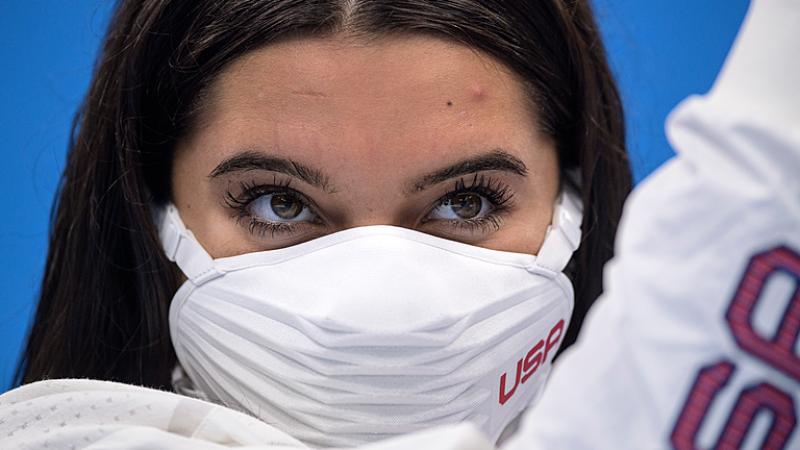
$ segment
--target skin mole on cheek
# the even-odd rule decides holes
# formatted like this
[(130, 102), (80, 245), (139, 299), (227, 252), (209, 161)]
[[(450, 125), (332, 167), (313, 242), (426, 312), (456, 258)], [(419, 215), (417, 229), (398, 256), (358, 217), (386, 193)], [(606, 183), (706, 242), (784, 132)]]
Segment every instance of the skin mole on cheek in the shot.
[(446, 104), (447, 104), (448, 108), (449, 107), (453, 106), (453, 102), (450, 100), (448, 100)]

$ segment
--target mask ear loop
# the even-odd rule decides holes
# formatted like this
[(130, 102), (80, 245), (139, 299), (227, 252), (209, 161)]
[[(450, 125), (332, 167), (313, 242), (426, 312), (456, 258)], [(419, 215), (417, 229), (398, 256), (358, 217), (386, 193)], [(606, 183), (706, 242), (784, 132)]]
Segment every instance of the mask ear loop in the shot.
[(565, 186), (560, 195), (555, 205), (552, 223), (548, 228), (541, 248), (537, 255), (535, 265), (553, 272), (559, 272), (563, 271), (580, 244), (582, 235), (581, 229), (582, 215), (582, 207), (580, 198), (574, 190)]
[(159, 237), (168, 260), (175, 262), (187, 278), (196, 285), (200, 285), (210, 280), (223, 275), (224, 271), (217, 268), (212, 257), (206, 252), (191, 232), (186, 228), (179, 215), (177, 209), (172, 203), (168, 203), (166, 207), (157, 209), (155, 220), (159, 231)]

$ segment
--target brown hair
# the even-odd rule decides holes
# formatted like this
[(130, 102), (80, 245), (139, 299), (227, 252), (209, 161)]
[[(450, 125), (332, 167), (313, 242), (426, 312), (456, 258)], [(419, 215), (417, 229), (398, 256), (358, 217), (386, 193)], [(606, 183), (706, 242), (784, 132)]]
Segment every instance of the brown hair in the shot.
[(179, 280), (160, 248), (149, 205), (169, 199), (169, 177), (173, 145), (191, 126), (197, 98), (227, 64), (249, 51), (284, 38), (345, 32), (372, 35), (396, 33), (427, 33), (463, 43), (498, 58), (527, 81), (542, 122), (537, 125), (555, 138), (562, 171), (575, 170), (584, 205), (583, 241), (571, 264), (577, 303), (565, 344), (573, 341), (588, 308), (601, 292), (602, 267), (612, 255), (614, 234), (631, 181), (625, 148), (622, 107), (587, 0), (226, 0), (124, 0), (116, 6), (88, 94), (75, 118), (67, 163), (54, 209), (46, 268), (36, 315), (17, 374), (18, 384), (45, 378), (86, 377), (168, 388), (175, 358), (169, 336), (167, 310)]

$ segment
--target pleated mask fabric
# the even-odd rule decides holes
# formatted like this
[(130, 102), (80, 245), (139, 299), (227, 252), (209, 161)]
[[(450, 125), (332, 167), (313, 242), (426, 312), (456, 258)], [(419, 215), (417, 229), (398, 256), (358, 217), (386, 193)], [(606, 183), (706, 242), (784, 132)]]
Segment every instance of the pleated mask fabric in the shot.
[(557, 202), (553, 220), (538, 256), (493, 250), (444, 239), (405, 228), (380, 225), (351, 228), (289, 247), (213, 260), (184, 225), (172, 204), (157, 213), (161, 241), (169, 259), (176, 262), (188, 279), (176, 293), (171, 305), (169, 321), (172, 339), (179, 361), (193, 383), (209, 399), (248, 413), (315, 447), (350, 447), (439, 425), (471, 421), (495, 440), (510, 421), (535, 401), (543, 386), (573, 309), (573, 289), (563, 270), (580, 241), (581, 207), (575, 194), (564, 191)]

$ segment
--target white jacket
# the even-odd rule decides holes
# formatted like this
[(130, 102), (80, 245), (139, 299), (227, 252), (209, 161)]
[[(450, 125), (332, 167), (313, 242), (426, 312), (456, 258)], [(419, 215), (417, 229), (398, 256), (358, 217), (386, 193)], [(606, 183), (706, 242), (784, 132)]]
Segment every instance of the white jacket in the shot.
[(670, 116), (666, 130), (677, 155), (638, 187), (626, 204), (615, 257), (605, 270), (605, 293), (590, 312), (578, 343), (559, 360), (541, 401), (525, 419), (523, 427), (505, 449), (587, 449), (716, 448), (800, 448), (800, 343), (797, 336), (800, 331), (800, 0), (755, 0), (729, 57), (709, 95), (687, 99)]

